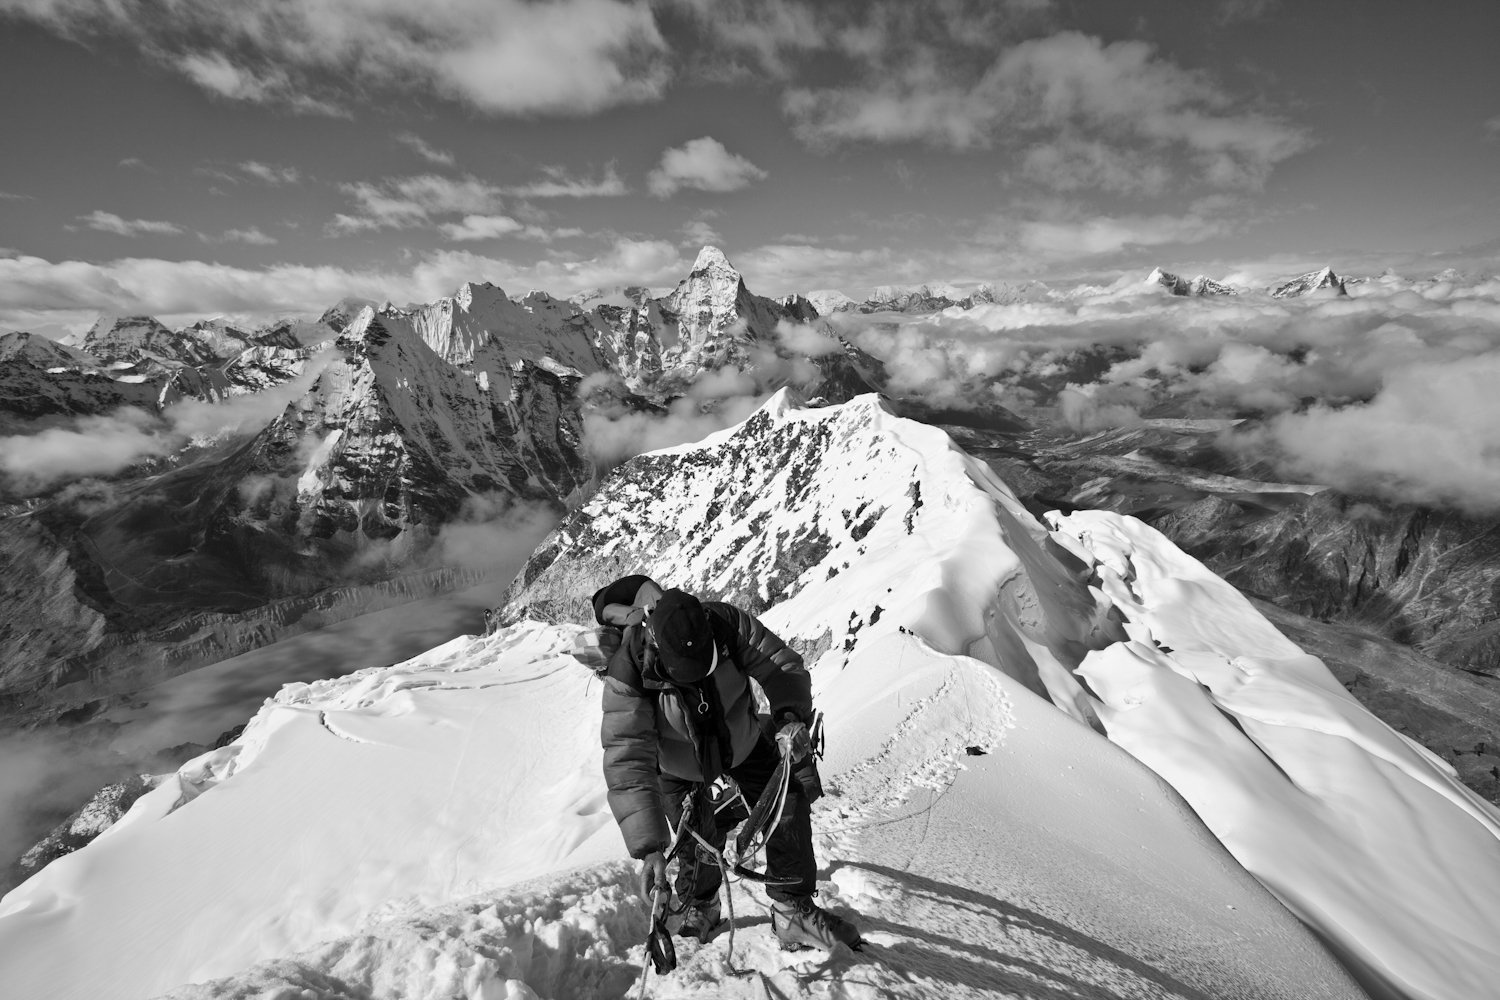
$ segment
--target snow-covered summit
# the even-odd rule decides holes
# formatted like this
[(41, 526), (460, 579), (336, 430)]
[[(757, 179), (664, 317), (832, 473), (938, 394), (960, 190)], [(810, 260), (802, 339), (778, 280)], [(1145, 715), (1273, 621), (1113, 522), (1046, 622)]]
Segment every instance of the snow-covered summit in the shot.
[(1318, 270), (1308, 272), (1275, 287), (1271, 292), (1272, 297), (1277, 298), (1296, 297), (1309, 294), (1324, 289), (1332, 289), (1334, 294), (1341, 296), (1347, 294), (1344, 282), (1329, 266)]
[(1239, 292), (1231, 286), (1223, 284), (1200, 274), (1190, 280), (1157, 267), (1148, 276), (1145, 281), (1146, 286), (1160, 286), (1175, 296), (1191, 296), (1196, 297), (1226, 295), (1235, 295)]
[(810, 302), (820, 315), (825, 315), (854, 308), (859, 304), (845, 293), (836, 289), (821, 289), (806, 293), (805, 298)]

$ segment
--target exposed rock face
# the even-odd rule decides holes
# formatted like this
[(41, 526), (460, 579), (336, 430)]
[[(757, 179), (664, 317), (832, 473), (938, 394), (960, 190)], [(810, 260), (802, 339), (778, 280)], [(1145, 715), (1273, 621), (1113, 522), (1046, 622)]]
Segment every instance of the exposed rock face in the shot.
[(159, 778), (140, 774), (132, 779), (108, 785), (95, 794), (85, 805), (24, 854), (17, 864), (16, 882), (23, 880), (57, 858), (73, 852), (84, 846), (119, 820), (139, 798), (158, 784)]
[[(421, 524), (432, 530), (459, 514), (466, 499), (502, 493), (516, 499), (549, 500), (571, 493), (586, 475), (581, 457), (564, 462), (551, 444), (526, 456), (519, 434), (530, 429), (528, 407), (535, 407), (542, 423), (558, 427), (565, 407), (555, 397), (570, 394), (578, 379), (538, 373), (534, 365), (517, 369), (528, 385), (523, 399), (513, 399), (509, 384), (504, 398), (496, 401), (477, 381), (437, 356), (400, 317), (366, 310), (347, 327), (337, 342), (342, 358), (325, 368), (310, 391), (264, 431), (251, 446), (255, 468), (264, 475), (296, 480), (294, 510), (302, 530), (319, 538), (354, 532), (371, 539), (388, 539)], [(569, 433), (581, 441), (581, 430), (575, 419)], [(313, 450), (305, 457), (300, 451), (309, 441)], [(527, 465), (544, 455), (547, 464)]]
[(519, 301), (511, 301), (499, 287), (489, 284), (465, 283), (456, 294), (404, 314), (428, 346), (447, 363), (463, 366), (473, 364), (482, 352), (502, 368), (523, 360), (535, 362), (546, 356), (585, 375), (601, 370), (605, 363), (596, 344), (602, 325), (596, 316), (582, 312), (575, 304), (535, 291)]
[(1234, 287), (1212, 280), (1203, 275), (1199, 275), (1193, 279), (1190, 285), (1190, 294), (1196, 296), (1236, 295), (1240, 292)]
[(717, 247), (702, 248), (689, 275), (663, 303), (664, 309), (677, 318), (678, 335), (676, 344), (663, 346), (663, 368), (702, 372), (732, 364), (746, 367), (750, 365), (749, 347), (755, 342), (772, 342), (778, 322), (785, 316), (784, 311), (770, 300), (750, 294), (740, 274)]
[(113, 378), (96, 358), (43, 337), (19, 332), (0, 336), (0, 433), (21, 431), (31, 421), (101, 413), (123, 406), (155, 408), (160, 387), (145, 380), (125, 381)]
[(187, 332), (173, 332), (151, 316), (116, 317), (107, 315), (101, 317), (87, 333), (81, 346), (85, 351), (106, 362), (136, 362), (146, 357), (192, 365), (206, 364), (220, 357), (209, 343)]
[(221, 370), (229, 393), (254, 393), (290, 382), (303, 375), (309, 362), (319, 352), (309, 348), (292, 348), (273, 346), (257, 346), (246, 350), (225, 364)]

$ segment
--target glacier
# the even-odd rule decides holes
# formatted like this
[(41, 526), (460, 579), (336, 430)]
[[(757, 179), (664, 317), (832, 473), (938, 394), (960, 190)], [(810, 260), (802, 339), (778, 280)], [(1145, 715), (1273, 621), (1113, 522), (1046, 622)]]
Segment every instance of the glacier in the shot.
[(647, 919), (602, 793), (597, 680), (568, 656), (593, 585), (630, 570), (747, 605), (806, 655), (829, 730), (828, 796), (813, 809), (824, 901), (859, 913), (870, 952), (786, 955), (773, 947), (760, 892), (736, 886), (737, 946), (681, 944), (679, 972), (650, 982), (652, 996), (1006, 996), (1468, 998), (1484, 995), (1500, 962), (1500, 816), (1436, 758), (1365, 713), (1316, 660), (1282, 637), (1242, 596), (1137, 520), (1097, 510), (1036, 520), (993, 472), (933, 427), (896, 417), (874, 396), (808, 409), (783, 390), (739, 426), (628, 462), (541, 545), (513, 587), (502, 632), (458, 638), (402, 663), (280, 689), (233, 743), (188, 762), (90, 845), (51, 864), (0, 900), (0, 994), (10, 998), (607, 997), (635, 990)]

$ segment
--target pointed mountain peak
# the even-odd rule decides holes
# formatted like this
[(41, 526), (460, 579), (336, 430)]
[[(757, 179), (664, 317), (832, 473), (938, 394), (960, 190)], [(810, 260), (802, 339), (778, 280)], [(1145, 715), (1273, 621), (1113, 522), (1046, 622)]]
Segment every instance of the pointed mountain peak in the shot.
[(693, 266), (693, 273), (710, 269), (722, 269), (739, 274), (721, 250), (713, 246), (704, 246), (700, 251)]
[(1344, 282), (1328, 265), (1319, 270), (1307, 272), (1275, 288), (1271, 293), (1274, 298), (1282, 298), (1299, 296), (1323, 289), (1333, 289), (1335, 295), (1347, 295)]

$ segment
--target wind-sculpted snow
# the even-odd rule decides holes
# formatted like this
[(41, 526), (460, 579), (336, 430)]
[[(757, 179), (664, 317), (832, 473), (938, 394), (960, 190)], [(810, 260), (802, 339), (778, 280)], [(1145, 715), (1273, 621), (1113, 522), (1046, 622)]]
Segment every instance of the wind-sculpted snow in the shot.
[[(681, 969), (650, 984), (655, 997), (1077, 996), (1358, 1000), (1360, 993), (1305, 929), (1233, 862), (1169, 787), (1134, 759), (1033, 693), (1053, 690), (1083, 716), (1069, 665), (1125, 636), (1108, 600), (1087, 587), (1088, 565), (1057, 547), (993, 476), (934, 429), (894, 417), (871, 396), (838, 408), (797, 410), (783, 395), (749, 422), (704, 443), (632, 462), (559, 536), (532, 583), (551, 594), (533, 605), (560, 614), (597, 573), (655, 550), (662, 582), (739, 588), (780, 635), (803, 640), (829, 733), (825, 799), (814, 808), (823, 904), (859, 918), (870, 952), (784, 954), (774, 945), (760, 891), (735, 886), (736, 942), (681, 943)], [(460, 638), (406, 663), (281, 690), (232, 744), (192, 761), (95, 842), (49, 866), (0, 902), (0, 995), (21, 1000), (109, 997), (256, 998), (620, 997), (639, 975), (644, 922), (600, 776), (598, 682), (566, 654), (581, 626), (519, 622), (488, 638)], [(819, 535), (797, 528), (816, 514)]]
[(1347, 693), (1322, 663), (1283, 637), (1243, 596), (1140, 521), (1105, 512), (1088, 511), (1053, 517), (1058, 539), (1094, 565), (1101, 590), (1128, 618), (1129, 641), (1089, 654), (1078, 671), (1101, 701), (1098, 714), (1109, 737), (1170, 781), (1241, 862), (1335, 947), (1376, 996), (1462, 999), (1488, 995), (1500, 964), (1500, 812), (1461, 783), (1447, 763), (1377, 720)]

